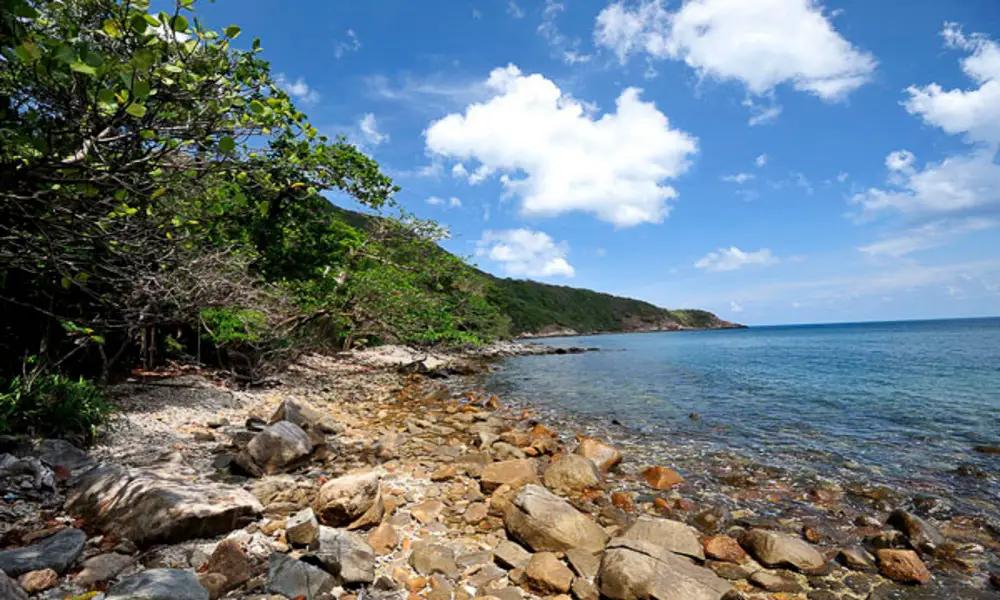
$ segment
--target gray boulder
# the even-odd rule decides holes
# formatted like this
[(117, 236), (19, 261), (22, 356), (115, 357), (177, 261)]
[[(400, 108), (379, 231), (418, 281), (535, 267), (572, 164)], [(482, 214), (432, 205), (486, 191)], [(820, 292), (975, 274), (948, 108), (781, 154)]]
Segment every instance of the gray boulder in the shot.
[(768, 567), (776, 567), (789, 566), (805, 572), (822, 570), (826, 564), (825, 558), (813, 546), (802, 540), (782, 533), (758, 529), (754, 529), (743, 534), (739, 540), (740, 545), (764, 565)]
[(335, 421), (329, 416), (322, 413), (306, 401), (293, 399), (286, 399), (278, 407), (270, 420), (270, 424), (286, 421), (290, 422), (305, 430), (313, 430), (328, 434), (342, 434), (345, 430), (345, 426)]
[(289, 517), (286, 522), (286, 538), (288, 542), (295, 545), (308, 546), (314, 542), (319, 532), (319, 525), (313, 510), (310, 508), (306, 508)]
[(670, 552), (687, 556), (703, 561), (705, 558), (704, 549), (696, 530), (686, 524), (670, 520), (646, 516), (639, 517), (635, 523), (620, 536), (624, 538), (648, 542)]
[(281, 421), (267, 427), (253, 438), (247, 446), (246, 454), (260, 470), (263, 474), (273, 474), (292, 469), (308, 461), (314, 447), (309, 435), (302, 428), (295, 424), (287, 421)]
[(28, 595), (17, 582), (9, 577), (0, 569), (0, 598), (7, 600), (28, 600)]
[(164, 462), (154, 470), (133, 470), (107, 465), (97, 467), (82, 475), (75, 487), (70, 490), (66, 505), (68, 511), (83, 518), (106, 533), (112, 533), (120, 539), (129, 539), (138, 544), (179, 543), (190, 539), (215, 537), (242, 527), (256, 519), (264, 509), (252, 494), (240, 488), (218, 483), (196, 482), (194, 472), (174, 462)]
[(317, 538), (312, 545), (312, 557), (321, 564), (327, 572), (334, 576), (340, 585), (361, 584), (369, 584), (375, 581), (375, 552), (363, 537), (356, 533), (320, 526)]
[(110, 589), (104, 600), (209, 600), (209, 593), (199, 582), (198, 578), (192, 571), (175, 569), (150, 569), (127, 577)]
[(280, 553), (272, 553), (268, 560), (268, 573), (266, 585), (266, 589), (269, 593), (282, 595), (288, 598), (315, 598), (332, 590), (336, 585), (336, 580), (323, 569)]
[(520, 491), (506, 509), (504, 518), (507, 531), (518, 541), (535, 551), (548, 551), (557, 552), (575, 548), (579, 548), (595, 554), (601, 553), (608, 540), (608, 534), (589, 517), (580, 512), (565, 500), (538, 486), (528, 484)]
[(732, 586), (708, 569), (694, 565), (690, 562), (649, 542), (615, 537), (609, 544), (602, 558), (599, 576), (599, 588), (602, 597), (612, 600), (719, 600), (732, 591)]
[(336, 527), (347, 525), (362, 519), (371, 511), (378, 512), (377, 518), (372, 520), (380, 520), (384, 506), (381, 501), (380, 478), (375, 471), (348, 475), (331, 480), (324, 484), (317, 495), (312, 507), (321, 523), (325, 525)]
[(943, 535), (934, 527), (922, 519), (902, 509), (898, 509), (892, 512), (887, 523), (905, 534), (911, 546), (915, 549), (926, 554), (933, 555), (946, 541)]
[(78, 529), (64, 529), (44, 539), (38, 543), (22, 548), (0, 552), (0, 570), (4, 571), (9, 577), (16, 577), (29, 572), (47, 569), (51, 569), (61, 574), (71, 567), (82, 553), (86, 539), (85, 533)]
[(410, 555), (410, 565), (419, 573), (423, 575), (431, 575), (437, 573), (453, 578), (457, 576), (459, 571), (453, 550), (446, 546), (435, 544), (416, 547)]

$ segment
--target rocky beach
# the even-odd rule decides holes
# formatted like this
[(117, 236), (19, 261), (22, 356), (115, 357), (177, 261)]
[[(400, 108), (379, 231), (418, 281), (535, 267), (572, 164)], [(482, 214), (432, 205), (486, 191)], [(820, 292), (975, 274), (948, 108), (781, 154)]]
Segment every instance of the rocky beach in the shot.
[(896, 488), (797, 477), (737, 455), (643, 452), (642, 440), (602, 424), (559, 418), (481, 391), (483, 362), (516, 355), (582, 351), (509, 343), (464, 355), (435, 355), (398, 347), (302, 358), (267, 389), (237, 390), (194, 370), (133, 379), (113, 389), (121, 413), (96, 446), (86, 452), (60, 440), (0, 439), (0, 597), (5, 599), (152, 600), (378, 598), (457, 600), (481, 597), (515, 600), (526, 598), (705, 600), (735, 599), (820, 600), (996, 598), (999, 524)]

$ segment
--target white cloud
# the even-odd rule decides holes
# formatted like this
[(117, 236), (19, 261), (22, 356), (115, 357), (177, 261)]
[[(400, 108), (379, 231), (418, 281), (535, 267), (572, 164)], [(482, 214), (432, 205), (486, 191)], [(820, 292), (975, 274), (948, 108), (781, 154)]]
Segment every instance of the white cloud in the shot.
[(796, 185), (804, 190), (808, 195), (812, 195), (814, 192), (811, 182), (807, 176), (800, 172), (797, 172), (792, 174), (794, 181)]
[(839, 183), (843, 183), (846, 182), (849, 176), (847, 172), (839, 172), (836, 178)]
[(334, 48), (334, 56), (339, 59), (347, 53), (355, 52), (361, 49), (361, 44), (354, 30), (349, 28), (345, 33), (345, 39), (337, 42)]
[(513, 0), (508, 0), (507, 9), (508, 15), (515, 19), (520, 19), (524, 18), (525, 14), (519, 5)]
[(906, 90), (910, 97), (903, 104), (909, 113), (920, 116), (926, 123), (939, 127), (949, 134), (963, 134), (969, 141), (986, 143), (995, 146), (1000, 144), (1000, 45), (981, 34), (965, 35), (955, 23), (947, 23), (942, 34), (948, 47), (970, 52), (961, 62), (963, 72), (979, 86), (969, 90), (955, 89), (945, 91), (937, 82), (920, 87), (911, 85)]
[(891, 170), (889, 178), (890, 189), (873, 188), (852, 197), (851, 202), (861, 206), (862, 216), (869, 217), (886, 212), (896, 212), (914, 215), (928, 215), (1000, 208), (1000, 165), (996, 164), (992, 150), (978, 150), (969, 154), (950, 157), (938, 163), (928, 163), (921, 171), (914, 167), (915, 157), (893, 153), (886, 160), (886, 164)]
[(374, 113), (366, 113), (360, 121), (358, 125), (362, 135), (367, 143), (376, 146), (384, 142), (389, 140), (389, 135), (379, 131), (376, 119)]
[(519, 197), (521, 213), (528, 216), (554, 216), (572, 211), (585, 211), (620, 227), (661, 222), (669, 212), (668, 202), (678, 194), (667, 182), (686, 172), (691, 156), (697, 152), (697, 138), (671, 127), (669, 120), (653, 103), (641, 101), (639, 89), (629, 87), (618, 96), (615, 112), (597, 116), (587, 105), (559, 89), (552, 81), (538, 74), (525, 75), (514, 65), (492, 70), (486, 85), (493, 96), (487, 101), (468, 105), (463, 113), (453, 113), (431, 124), (425, 132), (427, 149), (433, 154), (464, 162), (478, 161), (484, 173), (504, 172), (508, 177), (500, 181), (507, 192)]
[(570, 65), (587, 62), (593, 57), (579, 51), (580, 39), (571, 40), (562, 33), (556, 24), (556, 20), (559, 14), (565, 11), (565, 5), (557, 0), (546, 0), (542, 13), (542, 20), (536, 30), (543, 38), (547, 40), (554, 53), (565, 63)]
[(730, 307), (731, 311), (735, 313), (741, 313), (744, 309), (743, 305), (736, 301), (730, 301)]
[(904, 171), (911, 170), (916, 156), (908, 150), (892, 151), (885, 159), (885, 167), (891, 171)]
[(676, 12), (668, 12), (664, 0), (641, 0), (636, 8), (630, 9), (622, 2), (615, 2), (604, 9), (597, 17), (595, 35), (596, 44), (612, 49), (624, 64), (631, 54), (644, 53), (653, 58), (682, 60), (703, 77), (741, 82), (755, 96), (767, 93), (780, 84), (789, 84), (798, 90), (810, 93), (828, 101), (841, 99), (871, 79), (877, 63), (870, 54), (857, 48), (839, 34), (817, 0), (686, 0)]
[(557, 243), (546, 233), (522, 228), (502, 231), (485, 230), (477, 244), (476, 256), (487, 257), (491, 261), (498, 264), (505, 274), (516, 277), (563, 277), (570, 278), (575, 275), (575, 269), (565, 260), (570, 250), (566, 242)]
[(751, 116), (748, 120), (748, 125), (752, 127), (760, 125), (764, 125), (775, 121), (783, 111), (783, 107), (775, 101), (773, 97), (766, 103), (760, 103), (749, 97), (744, 99), (742, 105), (750, 109)]
[(748, 181), (755, 179), (756, 175), (741, 172), (736, 174), (723, 176), (721, 179), (725, 182), (740, 184), (746, 183)]
[(721, 248), (715, 252), (711, 252), (694, 264), (695, 268), (716, 272), (730, 271), (739, 269), (746, 266), (762, 266), (774, 264), (780, 261), (766, 248), (753, 252), (745, 252), (735, 247)]
[(320, 94), (309, 86), (303, 77), (299, 77), (293, 81), (289, 81), (283, 73), (278, 73), (275, 78), (275, 83), (290, 96), (308, 105), (317, 103), (320, 99)]
[(761, 168), (767, 164), (768, 160), (768, 154), (762, 154), (757, 156), (755, 160), (755, 165), (757, 168)]
[(967, 218), (955, 220), (947, 219), (936, 221), (917, 227), (868, 245), (857, 248), (862, 252), (874, 257), (888, 256), (893, 257), (899, 257), (923, 250), (944, 245), (967, 233), (984, 230), (996, 227), (1000, 224), (997, 220), (982, 218)]
[(462, 163), (457, 163), (451, 168), (451, 173), (453, 177), (463, 179), (469, 177), (469, 172)]
[(456, 197), (451, 197), (446, 199), (436, 196), (430, 196), (427, 200), (428, 204), (436, 206), (446, 206), (449, 208), (460, 208), (462, 204), (461, 200)]

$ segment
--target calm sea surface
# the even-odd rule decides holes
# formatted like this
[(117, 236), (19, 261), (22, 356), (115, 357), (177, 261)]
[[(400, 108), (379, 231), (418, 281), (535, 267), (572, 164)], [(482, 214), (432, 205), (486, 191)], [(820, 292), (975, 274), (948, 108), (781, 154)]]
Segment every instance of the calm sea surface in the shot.
[[(630, 445), (652, 453), (693, 453), (727, 452), (810, 476), (842, 480), (877, 480), (916, 492), (940, 491), (980, 508), (994, 506), (1000, 498), (1000, 457), (973, 452), (974, 445), (1000, 445), (1000, 318), (988, 319), (770, 327), (742, 330), (609, 335), (544, 340), (551, 345), (597, 347), (601, 352), (511, 359), (489, 379), (487, 387), (505, 397), (541, 406), (550, 416), (592, 425), (619, 422)], [(994, 477), (980, 480), (955, 474), (956, 467), (973, 464)]]

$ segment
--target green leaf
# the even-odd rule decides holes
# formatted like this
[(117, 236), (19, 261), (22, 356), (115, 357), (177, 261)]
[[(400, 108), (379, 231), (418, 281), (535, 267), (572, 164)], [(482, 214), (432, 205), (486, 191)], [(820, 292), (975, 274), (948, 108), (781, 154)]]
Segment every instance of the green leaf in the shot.
[(90, 66), (96, 68), (103, 66), (104, 62), (103, 57), (99, 53), (88, 50), (83, 54), (83, 61)]
[(40, 50), (38, 48), (33, 42), (27, 41), (14, 48), (14, 50), (18, 57), (23, 61), (29, 63), (37, 61), (41, 56)]
[(145, 11), (149, 9), (150, 5), (150, 0), (132, 0), (131, 5), (139, 10)]
[(154, 61), (154, 55), (151, 50), (144, 48), (136, 51), (133, 55), (132, 62), (138, 68), (142, 70), (148, 70), (152, 65)]
[(167, 64), (163, 66), (164, 70), (171, 73), (179, 73), (184, 72), (182, 68), (176, 65), (172, 64)]
[(180, 0), (180, 3), (182, 7), (189, 10), (193, 9), (194, 4), (195, 0)]
[(179, 15), (175, 15), (171, 20), (170, 25), (172, 29), (176, 32), (186, 32), (189, 27), (189, 23), (185, 16)]
[(149, 129), (145, 129), (140, 132), (141, 138), (146, 140), (155, 139), (156, 135), (155, 131)]
[(144, 105), (140, 104), (133, 103), (126, 108), (126, 112), (131, 115), (137, 118), (141, 118), (147, 113), (147, 109)]
[(249, 107), (252, 112), (256, 114), (260, 114), (265, 111), (265, 107), (260, 101), (254, 100), (250, 103)]
[(129, 24), (133, 31), (141, 35), (145, 33), (148, 26), (146, 15), (136, 14), (129, 19)]
[(147, 98), (150, 94), (151, 90), (148, 82), (140, 80), (134, 80), (132, 88), (132, 93), (134, 97), (141, 100)]
[(54, 53), (56, 59), (66, 64), (70, 64), (78, 59), (77, 58), (76, 50), (69, 44), (60, 44)]
[(235, 148), (235, 140), (230, 136), (224, 136), (220, 138), (218, 145), (219, 150), (224, 153), (228, 153), (232, 152)]
[(26, 3), (16, 3), (12, 11), (15, 16), (27, 19), (36, 19), (40, 14), (32, 7)]
[(94, 67), (78, 60), (70, 64), (70, 68), (74, 71), (90, 76), (96, 76), (97, 72)]
[(122, 36), (122, 32), (117, 22), (111, 19), (107, 19), (103, 22), (102, 29), (109, 37), (114, 38), (118, 38)]
[(239, 36), (241, 32), (241, 28), (235, 25), (230, 25), (224, 30), (227, 37), (234, 39)]

